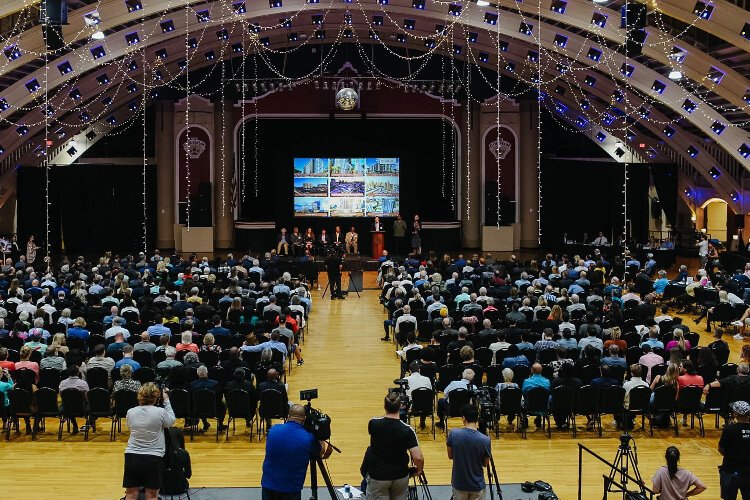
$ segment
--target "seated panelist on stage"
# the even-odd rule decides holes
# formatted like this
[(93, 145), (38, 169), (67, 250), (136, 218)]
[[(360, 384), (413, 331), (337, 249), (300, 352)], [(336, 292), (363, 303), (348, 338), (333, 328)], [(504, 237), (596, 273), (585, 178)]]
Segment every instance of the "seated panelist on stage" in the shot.
[(593, 240), (593, 244), (596, 245), (605, 245), (609, 244), (607, 238), (602, 234), (604, 233), (600, 231), (597, 237)]
[(308, 227), (303, 238), (305, 250), (313, 251), (316, 240), (315, 235), (312, 229)]
[(303, 235), (299, 231), (299, 227), (294, 227), (291, 236), (290, 234), (290, 239), (292, 254), (296, 255), (300, 255), (303, 253), (304, 241)]
[(324, 249), (326, 249), (330, 246), (331, 242), (330, 237), (327, 233), (326, 229), (324, 227), (321, 231), (320, 236), (318, 240), (318, 244)]
[(337, 250), (344, 250), (344, 245), (345, 237), (341, 230), (340, 226), (336, 226), (334, 233), (331, 238), (332, 243)]
[(383, 231), (384, 227), (379, 218), (379, 217), (376, 216), (372, 225), (372, 231)]
[(358, 235), (355, 230), (354, 226), (352, 226), (349, 232), (345, 235), (346, 251), (348, 253), (358, 253)]
[(289, 253), (290, 236), (286, 234), (287, 232), (286, 228), (282, 228), (280, 232), (277, 237), (277, 247), (276, 251), (277, 255), (282, 255), (282, 250), (285, 255), (288, 255)]

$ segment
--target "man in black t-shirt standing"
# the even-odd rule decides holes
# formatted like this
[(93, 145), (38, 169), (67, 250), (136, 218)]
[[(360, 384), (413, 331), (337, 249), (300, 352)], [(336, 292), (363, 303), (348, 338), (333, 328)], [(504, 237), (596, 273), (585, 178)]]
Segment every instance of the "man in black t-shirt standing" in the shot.
[(750, 403), (743, 401), (736, 401), (729, 406), (735, 416), (735, 422), (726, 426), (723, 430), (718, 446), (718, 450), (723, 456), (723, 461), (720, 469), (720, 477), (721, 499), (726, 500), (736, 500), (739, 490), (743, 500), (750, 500)]
[(335, 252), (331, 251), (325, 261), (325, 264), (329, 282), (331, 297), (331, 299), (336, 299), (343, 298), (341, 291), (341, 275), (343, 267), (343, 264), (341, 259)]
[[(385, 398), (384, 406), (386, 413), (384, 417), (371, 419), (368, 425), (368, 431), (371, 437), (371, 442), (367, 465), (367, 481), (366, 500), (408, 500), (408, 483), (410, 476), (416, 476), (422, 474), (424, 463), (424, 458), (418, 443), (415, 431), (411, 427), (400, 420), (401, 399), (397, 393), (391, 392)], [(409, 456), (415, 469), (409, 470)]]

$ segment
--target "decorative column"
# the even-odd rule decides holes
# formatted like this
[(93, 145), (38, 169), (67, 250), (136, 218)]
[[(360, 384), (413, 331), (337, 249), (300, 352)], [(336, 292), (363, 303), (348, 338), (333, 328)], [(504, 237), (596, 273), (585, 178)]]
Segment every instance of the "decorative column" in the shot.
[(215, 157), (213, 187), (214, 195), (213, 199), (214, 209), (214, 245), (216, 249), (229, 249), (233, 247), (234, 211), (233, 213), (231, 186), (234, 160), (233, 151), (233, 132), (234, 124), (232, 119), (233, 102), (229, 100), (215, 100), (214, 105), (214, 136), (216, 140), (214, 150)]
[(461, 245), (465, 248), (481, 248), (481, 215), (480, 210), (482, 205), (481, 180), (482, 173), (481, 164), (481, 129), (480, 125), (481, 111), (479, 104), (471, 102), (471, 132), (466, 133), (466, 118), (464, 114), (461, 126), (463, 134), (462, 150), (461, 155), (463, 161), (460, 170), (460, 180), (461, 190), (459, 203), (462, 234)]
[(174, 234), (175, 212), (175, 175), (174, 160), (175, 156), (174, 145), (174, 102), (161, 100), (156, 103), (156, 152), (157, 174), (157, 232), (156, 247), (166, 249), (175, 248)]
[(539, 210), (538, 181), (538, 171), (537, 167), (538, 157), (539, 119), (539, 102), (535, 99), (525, 99), (520, 102), (520, 120), (519, 149), (520, 153), (519, 194), (521, 233), (520, 244), (521, 248), (538, 249), (539, 224), (538, 215)]

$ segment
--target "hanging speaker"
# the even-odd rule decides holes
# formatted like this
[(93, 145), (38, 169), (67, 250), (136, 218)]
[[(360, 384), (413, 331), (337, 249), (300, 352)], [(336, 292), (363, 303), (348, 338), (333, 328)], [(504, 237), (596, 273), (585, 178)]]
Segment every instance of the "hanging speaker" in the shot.
[(628, 35), (625, 46), (627, 56), (630, 57), (641, 55), (644, 44), (647, 34), (645, 29), (630, 29), (627, 33)]
[(638, 29), (645, 28), (647, 24), (647, 6), (644, 4), (629, 2), (621, 8), (621, 28), (628, 29), (636, 28)]
[(745, 218), (744, 214), (736, 214), (735, 217), (735, 227), (738, 229), (744, 229), (745, 221), (744, 216)]
[(62, 32), (62, 26), (58, 25), (45, 25), (43, 28), (43, 34), (47, 51), (55, 51), (64, 48), (65, 44)]
[(44, 25), (64, 25), (68, 24), (68, 6), (65, 0), (43, 0), (43, 7), (40, 11), (40, 22)]

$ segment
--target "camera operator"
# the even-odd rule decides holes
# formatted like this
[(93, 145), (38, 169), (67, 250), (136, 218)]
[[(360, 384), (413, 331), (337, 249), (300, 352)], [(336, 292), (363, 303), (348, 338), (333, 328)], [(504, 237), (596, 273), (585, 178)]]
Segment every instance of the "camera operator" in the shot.
[(261, 482), (263, 500), (300, 500), (309, 462), (317, 457), (327, 458), (331, 454), (332, 450), (325, 441), (317, 441), (313, 435), (303, 427), (306, 417), (305, 408), (301, 405), (295, 404), (290, 407), (286, 423), (282, 425), (274, 425), (270, 430), (267, 436), (265, 457)]
[(327, 258), (324, 261), (328, 277), (330, 288), (330, 299), (342, 299), (344, 297), (341, 291), (341, 276), (343, 268), (343, 262), (339, 255), (333, 250), (329, 250)]
[(451, 483), (454, 500), (483, 500), (484, 492), (486, 486), (483, 473), (483, 468), (488, 466), (491, 453), (490, 438), (478, 430), (479, 413), (477, 407), (471, 404), (467, 404), (462, 407), (461, 412), (464, 428), (455, 429), (450, 432), (447, 439), (447, 454), (449, 459), (453, 461)]
[[(422, 452), (418, 445), (416, 433), (412, 428), (400, 420), (401, 397), (397, 392), (391, 392), (385, 397), (384, 406), (386, 414), (382, 417), (370, 419), (368, 426), (368, 431), (371, 437), (370, 454), (367, 465), (367, 483), (366, 500), (408, 500), (408, 485), (409, 477), (419, 475), (423, 472), (424, 458)], [(414, 465), (413, 469), (409, 469), (409, 455)]]
[(727, 500), (736, 500), (739, 491), (744, 499), (750, 497), (750, 405), (744, 401), (737, 401), (729, 405), (736, 421), (725, 426), (718, 445), (718, 449), (723, 458), (723, 462), (719, 469), (720, 473), (721, 498)]

